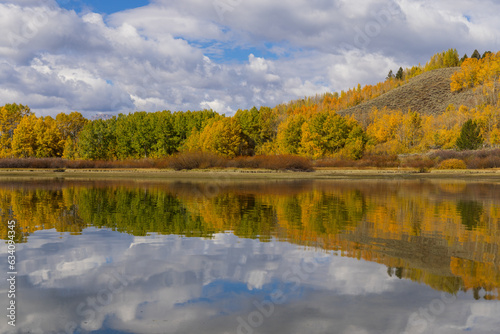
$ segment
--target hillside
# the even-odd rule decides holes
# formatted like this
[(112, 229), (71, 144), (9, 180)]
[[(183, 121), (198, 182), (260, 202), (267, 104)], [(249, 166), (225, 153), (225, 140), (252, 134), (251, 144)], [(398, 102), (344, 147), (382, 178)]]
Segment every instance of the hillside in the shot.
[(358, 119), (362, 118), (375, 107), (379, 109), (386, 107), (390, 109), (406, 111), (409, 109), (428, 115), (436, 115), (444, 112), (449, 104), (453, 104), (457, 107), (461, 105), (472, 107), (476, 105), (473, 90), (468, 90), (458, 93), (451, 92), (450, 86), (452, 74), (459, 70), (459, 67), (444, 68), (426, 72), (416, 77), (410, 79), (408, 83), (390, 91), (372, 100), (360, 104), (358, 105), (338, 112), (342, 115), (349, 115), (354, 114)]

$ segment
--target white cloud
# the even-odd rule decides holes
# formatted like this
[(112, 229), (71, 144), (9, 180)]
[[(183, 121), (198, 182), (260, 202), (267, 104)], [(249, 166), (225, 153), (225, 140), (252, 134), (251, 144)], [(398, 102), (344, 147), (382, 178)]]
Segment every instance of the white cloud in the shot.
[(235, 111), (226, 105), (226, 103), (217, 99), (216, 99), (212, 101), (202, 101), (199, 106), (203, 109), (211, 109), (217, 111), (221, 114), (225, 114), (229, 115), (234, 114)]

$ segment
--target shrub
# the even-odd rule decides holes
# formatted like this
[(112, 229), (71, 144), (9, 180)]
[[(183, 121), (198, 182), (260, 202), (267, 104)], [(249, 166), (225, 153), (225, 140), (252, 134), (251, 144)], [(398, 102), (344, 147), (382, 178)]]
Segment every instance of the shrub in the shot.
[(463, 160), (466, 164), (467, 168), (475, 169), (492, 168), (500, 168), (500, 149), (484, 149), (482, 150), (469, 150), (465, 151), (443, 150), (435, 151), (429, 154), (429, 158), (435, 160), (439, 162), (444, 160), (453, 159), (458, 159)]
[(500, 156), (489, 156), (485, 157), (474, 157), (466, 161), (467, 167), (467, 168), (472, 169), (479, 169), (496, 168), (500, 168)]
[(19, 158), (21, 159), (13, 158), (6, 158), (4, 159), (0, 159), (0, 168), (61, 168), (65, 167), (65, 163), (62, 159), (56, 158)]
[(360, 167), (370, 167), (385, 168), (398, 167), (400, 164), (400, 162), (397, 155), (384, 154), (378, 155), (371, 154), (367, 154), (360, 160), (359, 160), (357, 165)]
[(346, 159), (338, 158), (322, 159), (315, 162), (315, 167), (329, 167), (346, 168), (351, 167), (355, 168), (366, 167), (389, 168), (393, 167), (397, 167), (401, 164), (397, 156), (398, 155), (378, 154), (366, 154), (359, 160)]
[(227, 160), (223, 158), (218, 155), (212, 153), (200, 152), (188, 152), (175, 155), (169, 159), (168, 166), (176, 170), (180, 170), (201, 169), (217, 167), (225, 167)]
[(439, 169), (467, 169), (467, 167), (464, 161), (459, 159), (449, 159), (442, 161), (438, 166)]
[(314, 164), (315, 167), (328, 167), (341, 168), (352, 167), (356, 167), (358, 162), (350, 159), (331, 158), (329, 159), (324, 159), (316, 160)]
[(309, 171), (314, 170), (311, 161), (307, 158), (299, 156), (289, 155), (272, 155), (270, 156), (258, 156), (253, 158), (258, 162), (258, 167), (261, 168), (275, 170), (282, 170), (305, 171)]
[(240, 168), (260, 168), (259, 161), (256, 157), (237, 157), (227, 162), (227, 167)]
[(435, 165), (435, 161), (426, 156), (422, 156), (419, 155), (415, 156), (411, 156), (404, 159), (402, 163), (402, 167), (406, 167), (415, 168), (420, 172), (423, 173), (428, 171), (428, 169), (433, 168)]

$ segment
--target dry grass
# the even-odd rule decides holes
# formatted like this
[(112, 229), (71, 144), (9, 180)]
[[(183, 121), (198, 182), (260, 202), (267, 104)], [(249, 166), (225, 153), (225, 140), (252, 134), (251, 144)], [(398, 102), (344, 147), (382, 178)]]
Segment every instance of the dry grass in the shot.
[(166, 159), (158, 160), (149, 159), (116, 161), (102, 161), (80, 160), (69, 160), (58, 158), (24, 158), (20, 159), (16, 158), (5, 158), (0, 160), (0, 168), (8, 169), (9, 168), (21, 168), (44, 169), (62, 169), (66, 168), (77, 169), (108, 169), (131, 168), (164, 168), (168, 167), (167, 161)]
[(417, 169), (420, 173), (424, 173), (430, 171), (428, 170), (436, 166), (436, 161), (433, 160), (426, 156), (416, 155), (407, 157), (401, 159), (401, 165), (402, 167), (413, 168)]
[(452, 93), (450, 88), (451, 76), (460, 68), (456, 67), (439, 69), (424, 73), (412, 79), (406, 84), (384, 94), (379, 97), (356, 106), (339, 112), (339, 114), (348, 115), (353, 115), (359, 119), (365, 118), (374, 107), (380, 109), (387, 107), (388, 109), (401, 110), (405, 112), (410, 109), (428, 115), (435, 115), (443, 113), (449, 104), (453, 104), (456, 106), (464, 105), (468, 107), (473, 107), (477, 104), (476, 99), (472, 90), (468, 90), (458, 93)]
[(324, 167), (347, 168), (360, 168), (367, 167), (386, 168), (390, 168), (397, 167), (401, 164), (396, 155), (374, 155), (370, 154), (364, 156), (359, 160), (351, 160), (338, 158), (330, 159), (325, 159), (317, 160), (314, 165), (316, 167)]
[(210, 153), (194, 152), (190, 152), (182, 154), (178, 154), (172, 157), (167, 160), (167, 165), (171, 168), (178, 170), (205, 169), (210, 168), (221, 167), (225, 167), (227, 160), (215, 154)]
[(313, 166), (311, 160), (304, 157), (297, 156), (291, 155), (275, 155), (273, 156), (257, 156), (249, 159), (249, 165), (252, 166), (257, 165), (257, 168), (269, 169), (274, 170), (281, 170), (304, 171), (313, 171)]
[(446, 160), (455, 159), (463, 161), (468, 169), (477, 169), (500, 168), (500, 149), (484, 149), (486, 150), (467, 151), (439, 150), (424, 154), (406, 156), (366, 154), (361, 160), (351, 160), (338, 158), (322, 159), (314, 161), (304, 157), (289, 155), (280, 155), (245, 157), (239, 157), (232, 159), (225, 158), (215, 154), (198, 152), (184, 153), (161, 159), (152, 159), (112, 161), (67, 160), (59, 158), (45, 158), (41, 159), (31, 158), (20, 159), (12, 158), (0, 159), (0, 168), (7, 169), (57, 169), (62, 171), (67, 168), (72, 169), (166, 169), (183, 170), (221, 168), (254, 169), (303, 171), (311, 171), (316, 167), (349, 168), (390, 168), (401, 167), (414, 168), (421, 172), (426, 172), (430, 169), (440, 167), (440, 163)]
[(209, 169), (210, 168), (250, 168), (276, 170), (309, 171), (313, 170), (311, 161), (303, 157), (288, 155), (241, 157), (233, 159), (228, 159), (212, 153), (192, 152), (188, 152), (161, 159), (150, 159), (115, 161), (66, 160), (59, 158), (46, 158), (38, 159), (34, 158), (18, 159), (14, 158), (0, 159), (0, 168), (9, 169), (9, 168), (34, 169), (60, 169), (62, 172), (65, 168), (76, 169), (141, 169), (154, 168), (159, 169), (170, 168), (176, 170)]

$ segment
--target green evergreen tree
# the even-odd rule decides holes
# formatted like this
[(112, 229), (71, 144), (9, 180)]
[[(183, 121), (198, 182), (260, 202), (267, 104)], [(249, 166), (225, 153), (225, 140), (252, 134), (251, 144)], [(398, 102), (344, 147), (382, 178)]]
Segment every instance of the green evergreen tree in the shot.
[(480, 133), (480, 129), (476, 122), (471, 119), (464, 123), (461, 129), (460, 135), (456, 143), (458, 150), (475, 150), (479, 148), (483, 143), (483, 139)]
[(400, 67), (397, 73), (395, 78), (399, 80), (403, 80), (404, 78), (404, 72), (402, 67)]
[(475, 58), (479, 60), (481, 59), (481, 56), (478, 50), (477, 49), (475, 50), (474, 51), (471, 57), (471, 58)]
[(467, 58), (468, 60), (468, 55), (467, 54), (463, 54), (465, 55), (460, 59), (460, 63), (464, 62)]
[(387, 79), (385, 80), (390, 79), (394, 78), (394, 75), (392, 69), (391, 69), (388, 74), (386, 78)]
[(482, 56), (482, 58), (485, 58), (488, 54), (492, 54), (492, 52), (490, 51), (485, 51)]

